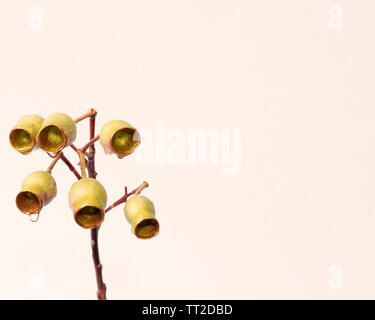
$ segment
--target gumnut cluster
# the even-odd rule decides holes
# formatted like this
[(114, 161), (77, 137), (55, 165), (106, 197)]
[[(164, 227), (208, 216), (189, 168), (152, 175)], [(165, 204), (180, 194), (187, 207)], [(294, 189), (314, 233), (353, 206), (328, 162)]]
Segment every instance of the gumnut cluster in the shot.
[[(38, 115), (27, 115), (19, 119), (11, 131), (9, 137), (10, 145), (21, 154), (28, 155), (38, 149), (42, 150), (55, 160), (47, 170), (40, 170), (32, 172), (23, 180), (20, 191), (16, 197), (16, 206), (23, 214), (30, 215), (39, 214), (43, 208), (49, 204), (57, 195), (57, 184), (52, 174), (53, 165), (63, 156), (62, 150), (71, 146), (78, 154), (80, 158), (81, 176), (71, 187), (69, 193), (69, 203), (75, 222), (83, 228), (88, 229), (99, 227), (104, 221), (107, 203), (107, 192), (103, 185), (95, 178), (87, 177), (85, 168), (87, 161), (84, 148), (78, 149), (74, 145), (77, 135), (77, 123), (83, 119), (82, 117), (75, 120), (65, 113), (56, 113), (44, 118)], [(120, 120), (113, 120), (106, 123), (92, 142), (99, 141), (106, 155), (114, 154), (120, 159), (132, 154), (140, 143), (140, 136), (138, 131), (127, 122)], [(151, 200), (144, 196), (134, 193), (125, 203), (123, 208), (125, 217), (131, 225), (131, 230), (138, 238), (147, 239), (154, 237), (159, 231), (159, 223), (155, 216), (155, 209)]]

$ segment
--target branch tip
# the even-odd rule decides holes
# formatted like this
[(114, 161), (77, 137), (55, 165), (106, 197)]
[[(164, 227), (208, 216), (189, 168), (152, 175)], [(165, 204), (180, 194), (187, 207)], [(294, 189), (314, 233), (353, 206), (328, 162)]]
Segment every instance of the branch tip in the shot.
[(95, 117), (97, 115), (97, 111), (94, 109), (92, 108), (89, 110), (84, 114), (80, 116), (75, 119), (74, 120), (75, 123), (77, 123), (87, 118), (91, 117)]
[(139, 195), (140, 192), (144, 189), (148, 187), (150, 185), (145, 181), (144, 181), (141, 186), (138, 187), (135, 192), (135, 195)]

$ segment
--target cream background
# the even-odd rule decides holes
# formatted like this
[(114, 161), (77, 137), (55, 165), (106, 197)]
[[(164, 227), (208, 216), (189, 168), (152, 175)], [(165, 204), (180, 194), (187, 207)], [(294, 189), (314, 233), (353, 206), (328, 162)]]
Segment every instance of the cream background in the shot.
[[(91, 257), (89, 234), (74, 223), (67, 201), (67, 193), (75, 178), (61, 163), (55, 169), (59, 195), (42, 213), (38, 223), (33, 224), (15, 208), (14, 198), (23, 179), (29, 172), (47, 167), (51, 160), (39, 151), (25, 158), (13, 150), (8, 143), (8, 132), (18, 118), (27, 113), (38, 113), (44, 116), (62, 110), (75, 118), (93, 105), (98, 111), (98, 130), (108, 119), (121, 118), (138, 127), (153, 129), (156, 120), (163, 120), (168, 128), (242, 128), (242, 167), (239, 176), (222, 176), (220, 167), (209, 165), (138, 165), (129, 157), (122, 160), (106, 156), (98, 145), (97, 168), (98, 178), (107, 188), (110, 203), (120, 197), (125, 185), (132, 189), (146, 179), (151, 185), (143, 193), (154, 201), (161, 226), (161, 235), (150, 241), (139, 241), (133, 236), (120, 208), (113, 210), (100, 231), (100, 247), (104, 278), (110, 299), (158, 299), (369, 298), (374, 299), (375, 184), (374, 65), (375, 48), (373, 44), (375, 5), (373, 1), (324, 0), (246, 1), (203, 0), (195, 1), (167, 0), (114, 1), (1, 0), (0, 5), (0, 87), (2, 164), (0, 239), (0, 299), (95, 299), (96, 285)], [(336, 3), (344, 9), (344, 29), (340, 30), (329, 29), (329, 6)], [(28, 27), (29, 7), (38, 4), (43, 10), (43, 29), (34, 31)], [(335, 290), (330, 287), (330, 268), (336, 265), (343, 269), (343, 289)], [(79, 126), (80, 137), (75, 145), (81, 146), (87, 139), (87, 123)], [(34, 265), (41, 270), (42, 286), (34, 285)], [(76, 157), (68, 150), (67, 154), (76, 163)]]

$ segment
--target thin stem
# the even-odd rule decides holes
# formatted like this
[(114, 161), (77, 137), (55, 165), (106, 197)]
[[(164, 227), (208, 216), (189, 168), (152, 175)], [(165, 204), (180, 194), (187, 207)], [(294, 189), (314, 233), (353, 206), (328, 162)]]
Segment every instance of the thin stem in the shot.
[(100, 261), (98, 245), (98, 234), (99, 230), (98, 228), (95, 228), (91, 229), (91, 239), (92, 255), (95, 268), (96, 277), (98, 290), (97, 291), (97, 298), (100, 300), (107, 300), (106, 297), (106, 286), (104, 282), (103, 281), (102, 271), (103, 267)]
[(98, 135), (96, 136), (92, 139), (84, 146), (79, 150), (83, 152), (84, 152), (96, 142), (100, 139), (100, 136)]
[(129, 193), (128, 194), (126, 186), (125, 188), (125, 195), (116, 201), (111, 205), (105, 209), (105, 213), (106, 213), (117, 206), (127, 201), (128, 197), (134, 194), (138, 194), (145, 188), (149, 186), (150, 185), (146, 182), (143, 182), (140, 186), (136, 188)]
[(73, 144), (70, 145), (70, 146), (74, 151), (78, 153), (79, 151), (77, 147)]
[[(97, 298), (100, 300), (106, 300), (106, 286), (103, 280), (102, 271), (103, 267), (100, 261), (99, 251), (98, 244), (98, 238), (99, 228), (98, 227), (91, 229), (91, 239), (92, 255), (95, 269), (97, 284)], [(97, 175), (95, 169), (95, 149), (94, 144), (91, 144), (88, 156), (88, 169), (89, 177), (95, 179)], [(90, 118), (90, 140), (93, 140), (95, 133), (95, 129), (96, 111), (93, 109), (91, 109), (92, 115)], [(81, 160), (81, 167), (85, 165), (85, 161), (84, 157)], [(84, 155), (84, 151), (80, 154)]]
[[(97, 175), (96, 171), (95, 170), (95, 145), (93, 144), (91, 144), (89, 148), (88, 159), (88, 165), (89, 175), (90, 177), (95, 179)], [(90, 109), (95, 113), (95, 115), (90, 118), (90, 141), (94, 139), (95, 135), (95, 129), (96, 112), (94, 109)]]
[(61, 152), (59, 153), (58, 154), (51, 163), (47, 169), (48, 172), (51, 173), (55, 165), (61, 157), (64, 154)]
[(61, 157), (61, 159), (68, 167), (73, 173), (77, 178), (77, 179), (81, 179), (81, 176), (80, 175), (71, 163), (65, 156), (64, 154), (61, 154), (60, 159)]
[(86, 113), (75, 119), (74, 120), (75, 123), (77, 123), (87, 118), (91, 117), (96, 116), (97, 112), (93, 109), (90, 109), (90, 110), (86, 112)]
[(80, 161), (81, 171), (82, 178), (87, 178), (86, 169), (85, 162), (86, 164), (85, 156), (83, 152), (79, 152)]
[(144, 189), (150, 185), (145, 181), (136, 189), (135, 194), (136, 195), (137, 195)]
[(125, 202), (126, 202), (127, 198), (130, 194), (127, 193), (127, 187), (125, 187), (125, 195), (116, 201), (108, 207), (105, 209), (105, 213), (106, 213), (117, 206)]

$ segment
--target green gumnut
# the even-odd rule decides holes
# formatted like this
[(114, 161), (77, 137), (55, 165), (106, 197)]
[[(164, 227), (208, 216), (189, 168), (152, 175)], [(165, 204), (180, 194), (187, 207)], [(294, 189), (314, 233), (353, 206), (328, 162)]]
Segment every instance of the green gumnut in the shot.
[(103, 127), (100, 133), (100, 142), (103, 147), (106, 154), (116, 154), (120, 159), (132, 153), (137, 147), (140, 143), (140, 136), (138, 131), (132, 126), (128, 123), (124, 121), (120, 120), (113, 120), (106, 123)]
[(41, 127), (43, 122), (43, 118), (38, 115), (26, 115), (18, 120), (16, 124), (13, 128), (10, 133), (9, 138), (10, 143), (14, 149), (21, 153), (25, 155), (30, 153), (33, 150), (38, 148), (38, 144), (36, 142), (37, 135)]
[(155, 209), (153, 204), (151, 200), (146, 197), (140, 195), (136, 195), (128, 199), (126, 203), (125, 202), (124, 213), (126, 218), (132, 227), (132, 232), (139, 238), (144, 239), (148, 239), (152, 238), (158, 234), (160, 228), (159, 223), (155, 217)]
[(24, 180), (22, 184), (21, 189), (16, 198), (16, 205), (20, 211), (26, 214), (30, 214), (39, 213), (43, 207), (52, 201), (55, 197), (57, 193), (57, 188), (56, 183), (52, 175), (47, 171), (35, 171), (28, 175)]
[(90, 178), (82, 178), (73, 184), (69, 193), (69, 203), (73, 212), (74, 218), (77, 224), (84, 228), (91, 229), (100, 225), (104, 219), (104, 212), (107, 201), (107, 195), (104, 188), (96, 179)]
[(56, 113), (49, 116), (44, 120), (41, 128), (38, 134), (37, 139), (39, 145), (42, 150), (49, 152), (57, 152), (70, 145), (75, 141), (77, 132), (76, 125), (73, 119), (69, 116), (63, 113)]

